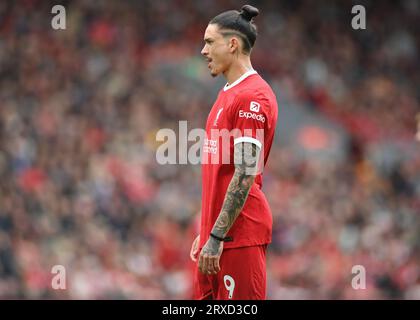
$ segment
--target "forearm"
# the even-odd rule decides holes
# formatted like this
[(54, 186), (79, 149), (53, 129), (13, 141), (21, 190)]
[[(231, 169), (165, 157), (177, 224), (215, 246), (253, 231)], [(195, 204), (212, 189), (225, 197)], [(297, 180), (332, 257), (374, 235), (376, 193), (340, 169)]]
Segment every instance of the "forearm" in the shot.
[(232, 226), (242, 209), (245, 203), (252, 185), (255, 179), (255, 175), (247, 175), (245, 169), (239, 166), (235, 170), (234, 174), (228, 187), (222, 207), (222, 209), (215, 223), (211, 232), (215, 235), (221, 238), (224, 238)]

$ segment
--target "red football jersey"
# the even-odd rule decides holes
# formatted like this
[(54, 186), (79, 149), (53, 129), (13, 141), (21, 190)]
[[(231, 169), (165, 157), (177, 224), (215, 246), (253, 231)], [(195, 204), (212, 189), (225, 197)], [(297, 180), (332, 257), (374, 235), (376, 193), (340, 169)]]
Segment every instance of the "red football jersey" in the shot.
[[(224, 88), (220, 91), (218, 97), (211, 110), (207, 120), (206, 129), (206, 138), (203, 145), (202, 162), (202, 211), (200, 237), (200, 250), (207, 240), (222, 207), (227, 189), (235, 170), (233, 159), (234, 144), (242, 142), (253, 142), (261, 148), (261, 165), (265, 164), (269, 155), (274, 136), (278, 113), (278, 108), (275, 95), (270, 87), (255, 71), (250, 70), (230, 85), (226, 84)], [(224, 248), (231, 248), (267, 244), (271, 242), (272, 226), (272, 214), (265, 196), (262, 191), (262, 170), (260, 170), (251, 188), (247, 199), (241, 212), (226, 236), (233, 240), (224, 243)], [(225, 139), (228, 131), (230, 137)]]

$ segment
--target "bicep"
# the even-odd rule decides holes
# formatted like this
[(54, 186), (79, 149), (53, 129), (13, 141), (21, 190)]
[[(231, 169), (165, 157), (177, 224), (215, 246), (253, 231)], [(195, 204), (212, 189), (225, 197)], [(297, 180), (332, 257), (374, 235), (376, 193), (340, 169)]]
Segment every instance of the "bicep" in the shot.
[(239, 142), (234, 145), (234, 158), (235, 170), (243, 172), (247, 175), (256, 175), (258, 170), (258, 162), (260, 157), (261, 149), (256, 143), (250, 142)]

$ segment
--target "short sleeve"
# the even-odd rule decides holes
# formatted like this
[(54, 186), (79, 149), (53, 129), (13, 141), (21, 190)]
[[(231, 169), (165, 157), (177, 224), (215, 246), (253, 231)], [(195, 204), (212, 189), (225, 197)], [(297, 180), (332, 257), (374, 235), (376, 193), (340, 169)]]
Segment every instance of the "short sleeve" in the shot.
[(268, 127), (269, 114), (268, 101), (263, 95), (249, 91), (244, 93), (240, 93), (235, 99), (231, 111), (232, 129), (236, 131), (234, 138), (234, 144), (245, 142), (250, 142), (256, 144), (261, 149), (264, 143), (265, 132)]

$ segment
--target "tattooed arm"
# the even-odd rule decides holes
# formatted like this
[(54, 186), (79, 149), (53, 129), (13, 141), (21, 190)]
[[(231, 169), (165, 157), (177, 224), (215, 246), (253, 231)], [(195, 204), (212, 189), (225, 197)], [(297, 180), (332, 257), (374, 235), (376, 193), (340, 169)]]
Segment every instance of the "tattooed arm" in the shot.
[(234, 149), (235, 171), (227, 190), (222, 209), (217, 220), (212, 230), (213, 234), (223, 239), (230, 229), (243, 207), (248, 196), (249, 191), (254, 181), (257, 169), (257, 163), (259, 148), (254, 144), (248, 142), (236, 144)]
[[(244, 205), (258, 170), (257, 163), (259, 158), (260, 150), (255, 144), (247, 142), (239, 143), (234, 146), (234, 155), (235, 171), (227, 190), (221, 211), (213, 227), (211, 233), (220, 238), (224, 238), (232, 226), (242, 209)], [(199, 262), (199, 268), (202, 273), (216, 274), (220, 269), (219, 262), (220, 256), (223, 250), (223, 243), (211, 236), (201, 251)]]

